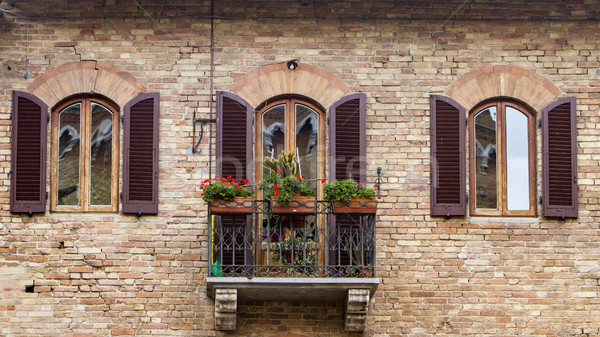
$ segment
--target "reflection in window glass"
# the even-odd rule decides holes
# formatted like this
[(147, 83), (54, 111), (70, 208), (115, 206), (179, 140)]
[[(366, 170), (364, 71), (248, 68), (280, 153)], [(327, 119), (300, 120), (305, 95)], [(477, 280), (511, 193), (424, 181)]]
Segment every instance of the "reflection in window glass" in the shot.
[[(300, 162), (301, 174), (305, 176), (308, 179), (317, 179), (318, 178), (318, 127), (318, 115), (315, 111), (304, 105), (296, 104), (296, 148), (297, 156)], [(316, 188), (316, 181), (310, 181), (311, 188)]]
[[(262, 154), (263, 158), (265, 157), (274, 158), (278, 157), (281, 152), (285, 150), (285, 104), (281, 104), (269, 109), (263, 113), (262, 140), (263, 145)], [(265, 176), (269, 174), (269, 172), (265, 172)]]
[(59, 139), (58, 158), (59, 162), (58, 167), (58, 178), (57, 205), (79, 205), (80, 201), (79, 197), (80, 177), (80, 123), (81, 103), (76, 103), (62, 110), (59, 115)]
[(91, 103), (91, 116), (90, 165), (90, 191), (91, 195), (90, 200), (90, 205), (111, 205), (111, 187), (112, 151), (112, 113), (104, 107), (96, 103)]
[(519, 111), (511, 107), (506, 107), (506, 135), (507, 199), (509, 210), (529, 210), (530, 201), (529, 190), (528, 133), (527, 117)]
[(498, 209), (497, 190), (497, 169), (496, 160), (497, 136), (496, 107), (490, 107), (478, 113), (475, 117), (475, 131), (476, 175), (475, 182), (476, 208), (481, 209)]

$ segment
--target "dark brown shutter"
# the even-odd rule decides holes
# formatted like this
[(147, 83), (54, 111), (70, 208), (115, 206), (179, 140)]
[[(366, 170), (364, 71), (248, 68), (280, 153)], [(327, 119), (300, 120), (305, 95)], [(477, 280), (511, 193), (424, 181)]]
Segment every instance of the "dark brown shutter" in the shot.
[(447, 97), (432, 94), (430, 98), (431, 128), (430, 132), (431, 140), (431, 216), (466, 216), (466, 157), (465, 152), (466, 120), (465, 109), (453, 100)]
[(158, 142), (160, 100), (159, 93), (146, 93), (135, 98), (124, 106), (124, 132), (123, 182), (123, 213), (136, 214), (158, 214), (158, 153), (159, 149)]
[(45, 213), (46, 195), (46, 164), (47, 130), (48, 117), (47, 112), (47, 105), (33, 95), (25, 92), (14, 91), (12, 99), (12, 136), (11, 155), (12, 159), (11, 166), (11, 194), (10, 211), (14, 213)]
[(329, 117), (330, 139), (330, 181), (347, 179), (350, 172), (353, 178), (362, 184), (366, 184), (366, 108), (365, 106), (366, 96), (362, 93), (346, 96), (334, 103), (330, 108)]
[(576, 218), (578, 213), (577, 157), (576, 138), (577, 134), (576, 125), (576, 101), (574, 97), (566, 97), (553, 102), (542, 111), (543, 155), (543, 215), (547, 217)]
[(239, 181), (244, 178), (253, 181), (253, 108), (241, 98), (233, 94), (219, 91), (217, 95), (217, 173), (221, 176), (231, 176), (235, 178)]
[[(219, 91), (217, 95), (217, 173), (222, 177), (233, 176), (238, 182), (242, 179), (247, 179), (253, 182), (253, 108), (241, 98), (231, 93)], [(226, 232), (235, 234), (229, 236), (229, 249), (224, 248), (220, 251), (224, 274), (228, 276), (236, 276), (252, 274), (249, 268), (239, 266), (244, 264), (248, 266), (252, 265), (251, 239), (252, 227), (252, 216), (239, 217), (223, 216), (217, 219), (216, 226), (216, 232)], [(238, 247), (245, 247), (242, 250), (235, 251)], [(228, 264), (232, 268), (226, 267)]]
[[(364, 92), (343, 97), (332, 105), (329, 110), (329, 149), (330, 181), (347, 179), (351, 173), (353, 179), (362, 184), (366, 184), (366, 97)], [(365, 228), (363, 224), (365, 220), (362, 216), (354, 214), (336, 214), (330, 218), (329, 234), (329, 258), (330, 272), (332, 276), (345, 276), (346, 266), (350, 264), (351, 258), (344, 246), (344, 242), (362, 241), (364, 237), (361, 230)]]

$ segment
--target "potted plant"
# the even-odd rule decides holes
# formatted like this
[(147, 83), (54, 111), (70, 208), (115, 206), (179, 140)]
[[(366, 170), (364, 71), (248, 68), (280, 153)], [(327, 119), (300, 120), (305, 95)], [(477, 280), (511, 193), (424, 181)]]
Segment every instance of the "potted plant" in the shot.
[(249, 213), (252, 211), (253, 199), (253, 195), (246, 187), (248, 180), (242, 179), (241, 184), (236, 181), (236, 179), (229, 176), (226, 178), (219, 178), (218, 175), (211, 181), (207, 179), (203, 181), (201, 187), (203, 200), (208, 203), (212, 214), (235, 213)]
[[(361, 248), (359, 243), (352, 243), (350, 249), (350, 253), (352, 264), (346, 267), (345, 270), (346, 275), (350, 277), (354, 277), (369, 278), (373, 277), (373, 270), (368, 262), (363, 260), (363, 251)], [(347, 247), (349, 246), (347, 237), (345, 241)]]
[(278, 247), (275, 249), (272, 261), (281, 265), (282, 266), (294, 266), (293, 270), (301, 273), (307, 276), (313, 275), (316, 271), (314, 267), (316, 263), (316, 259), (314, 247), (315, 243), (312, 238), (306, 237), (304, 241), (302, 235), (295, 235), (295, 237), (291, 237), (282, 242), (280, 242)]
[(273, 159), (265, 158), (263, 167), (271, 172), (258, 185), (259, 189), (264, 192), (264, 198), (272, 201), (273, 213), (310, 213), (314, 212), (316, 202), (314, 199), (315, 193), (313, 189), (309, 188), (307, 182), (304, 177), (299, 175), (299, 165), (294, 151), (286, 154), (282, 151), (279, 157)]
[[(345, 179), (347, 180), (335, 181), (324, 185), (324, 199), (329, 202), (333, 203), (334, 212), (341, 213), (354, 213), (375, 214), (377, 203), (375, 199), (375, 192), (373, 189), (367, 188), (352, 179)], [(325, 183), (326, 179), (321, 182)]]

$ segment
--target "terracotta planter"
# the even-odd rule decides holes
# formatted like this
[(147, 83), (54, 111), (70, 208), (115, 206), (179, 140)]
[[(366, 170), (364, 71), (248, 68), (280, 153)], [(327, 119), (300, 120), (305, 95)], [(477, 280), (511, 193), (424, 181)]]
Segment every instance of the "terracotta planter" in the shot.
[(359, 277), (364, 278), (372, 278), (373, 276), (373, 270), (370, 268), (362, 268), (359, 273)]
[(294, 196), (287, 206), (283, 206), (278, 203), (276, 199), (271, 199), (272, 209), (274, 214), (313, 214), (315, 211), (316, 201), (315, 197)]
[(212, 215), (244, 214), (248, 214), (252, 212), (253, 203), (254, 199), (251, 197), (237, 197), (232, 201), (227, 201), (218, 199), (213, 201), (209, 205), (210, 210)]
[(349, 203), (341, 202), (337, 201), (333, 203), (333, 207), (334, 213), (340, 213), (361, 214), (366, 215), (371, 214), (375, 214), (377, 209), (377, 202), (375, 199), (357, 198), (353, 198)]

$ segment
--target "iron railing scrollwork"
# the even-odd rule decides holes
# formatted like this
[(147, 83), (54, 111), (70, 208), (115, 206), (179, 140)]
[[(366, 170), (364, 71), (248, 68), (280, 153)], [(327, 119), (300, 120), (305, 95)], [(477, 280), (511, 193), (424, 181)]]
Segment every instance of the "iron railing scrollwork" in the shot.
[[(356, 278), (375, 277), (375, 215), (366, 213), (335, 212), (335, 207), (329, 202), (313, 199), (281, 212), (267, 200), (251, 200), (252, 207), (245, 213), (238, 213), (234, 204), (231, 212), (221, 210), (216, 213), (209, 211), (209, 264), (210, 277), (331, 277)], [(244, 201), (239, 207), (248, 206), (248, 201)], [(304, 207), (302, 212), (294, 212)]]

